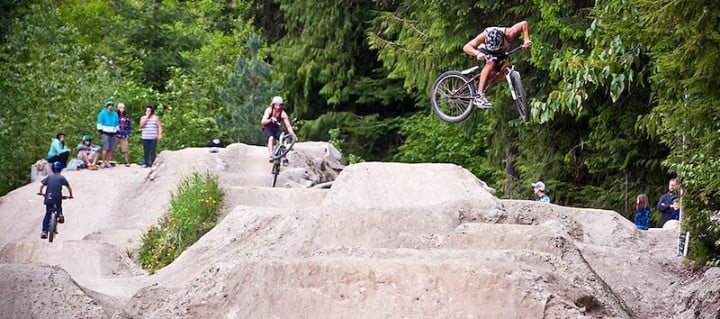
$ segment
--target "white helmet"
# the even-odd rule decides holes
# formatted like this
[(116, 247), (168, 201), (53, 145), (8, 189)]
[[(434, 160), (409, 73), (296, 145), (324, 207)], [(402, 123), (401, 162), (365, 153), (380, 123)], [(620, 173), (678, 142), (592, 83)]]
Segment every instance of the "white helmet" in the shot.
[(283, 100), (280, 96), (276, 96), (272, 98), (272, 102), (270, 103), (275, 104), (283, 104)]
[(498, 51), (502, 47), (504, 40), (504, 33), (501, 29), (497, 28), (489, 28), (487, 31), (485, 42), (487, 50), (492, 51)]

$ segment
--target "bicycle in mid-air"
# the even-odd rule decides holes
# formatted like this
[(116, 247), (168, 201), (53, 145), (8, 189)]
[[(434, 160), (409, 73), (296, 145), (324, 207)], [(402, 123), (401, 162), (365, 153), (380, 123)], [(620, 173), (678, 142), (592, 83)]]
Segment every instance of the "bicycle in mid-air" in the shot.
[[(48, 241), (52, 243), (54, 239), (54, 237), (58, 234), (57, 229), (58, 221), (59, 215), (58, 217), (58, 212), (56, 204), (50, 208), (50, 219), (48, 225)], [(61, 199), (71, 199), (74, 197), (71, 197), (63, 195)], [(37, 195), (41, 195), (43, 196), (46, 194), (42, 193), (38, 193)]]
[[(462, 71), (447, 71), (438, 76), (433, 85), (431, 95), (431, 104), (436, 115), (446, 122), (455, 123), (460, 122), (468, 118), (475, 108), (472, 103), (477, 92), (477, 88), (480, 77), (481, 66), (476, 66)], [(520, 46), (503, 54), (495, 56), (486, 53), (487, 60), (493, 60), (501, 64), (489, 74), (486, 91), (494, 87), (498, 80), (504, 75), (507, 80), (512, 97), (522, 120), (529, 121), (529, 114), (526, 93), (521, 80), (520, 74), (510, 61), (509, 56), (524, 47)]]
[(297, 141), (297, 135), (283, 131), (273, 147), (272, 156), (273, 161), (273, 165), (271, 173), (273, 174), (272, 187), (275, 187), (280, 170), (281, 162), (287, 159), (284, 157), (291, 151), (294, 145)]

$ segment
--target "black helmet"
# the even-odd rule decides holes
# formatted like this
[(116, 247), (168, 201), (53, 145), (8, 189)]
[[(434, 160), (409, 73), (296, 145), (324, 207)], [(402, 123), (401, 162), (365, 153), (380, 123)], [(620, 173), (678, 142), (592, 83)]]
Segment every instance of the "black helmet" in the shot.
[(485, 43), (486, 45), (486, 49), (490, 51), (498, 51), (502, 47), (504, 40), (504, 33), (501, 29), (497, 28), (489, 28), (487, 32), (486, 37)]

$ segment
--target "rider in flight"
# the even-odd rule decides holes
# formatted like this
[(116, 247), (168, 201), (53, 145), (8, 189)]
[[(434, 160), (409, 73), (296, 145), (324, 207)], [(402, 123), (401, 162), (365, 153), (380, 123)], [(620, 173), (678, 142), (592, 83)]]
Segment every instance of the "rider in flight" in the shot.
[(473, 104), (479, 108), (491, 108), (492, 104), (486, 99), (485, 92), (486, 83), (491, 72), (502, 64), (495, 60), (487, 60), (486, 54), (495, 56), (508, 52), (510, 43), (517, 38), (522, 33), (524, 41), (523, 47), (528, 48), (533, 44), (530, 40), (528, 23), (524, 20), (508, 28), (504, 27), (488, 27), (474, 38), (464, 45), (463, 50), (467, 54), (475, 57), (479, 60), (485, 62), (485, 64), (481, 72), (476, 95), (473, 100)]
[[(63, 168), (62, 162), (54, 162), (52, 165), (52, 169), (53, 173), (42, 180), (38, 195), (44, 195), (44, 203), (46, 207), (46, 212), (43, 220), (41, 238), (47, 238), (50, 218), (50, 211), (53, 206), (57, 207), (58, 219), (58, 223), (64, 223), (64, 216), (62, 213), (62, 187), (63, 185), (67, 187), (69, 194), (69, 198), (73, 198), (73, 192), (67, 180), (60, 173)], [(43, 190), (46, 186), (48, 188), (44, 194)]]

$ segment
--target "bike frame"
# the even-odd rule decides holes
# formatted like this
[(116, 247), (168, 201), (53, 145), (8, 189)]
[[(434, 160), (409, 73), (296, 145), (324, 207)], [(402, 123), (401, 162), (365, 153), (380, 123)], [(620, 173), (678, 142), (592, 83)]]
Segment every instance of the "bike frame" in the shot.
[[(470, 75), (476, 72), (475, 76), (474, 74), (467, 83), (476, 87), (482, 72), (478, 72), (476, 71), (482, 67), (480, 66), (475, 66), (461, 71), (462, 75)], [(510, 55), (525, 47), (521, 45), (499, 56), (494, 56), (490, 54), (486, 54), (487, 59), (496, 61), (504, 63), (507, 59), (508, 61)], [(514, 70), (515, 66), (511, 63), (507, 63), (507, 65), (502, 67), (502, 73), (510, 86), (513, 99), (517, 99), (517, 98), (514, 92), (514, 87), (511, 81), (509, 74)], [(500, 77), (500, 76), (491, 71), (485, 91), (492, 89), (496, 84)]]

